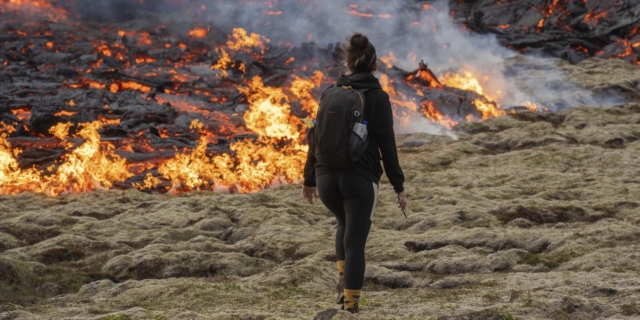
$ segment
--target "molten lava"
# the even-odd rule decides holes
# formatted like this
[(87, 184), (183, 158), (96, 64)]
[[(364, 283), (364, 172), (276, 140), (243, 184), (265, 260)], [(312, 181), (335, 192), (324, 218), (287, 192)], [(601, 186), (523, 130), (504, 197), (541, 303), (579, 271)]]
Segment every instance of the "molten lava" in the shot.
[[(142, 30), (126, 30), (120, 24), (92, 29), (75, 20), (74, 15), (46, 0), (0, 0), (0, 11), (5, 18), (9, 9), (27, 8), (46, 17), (46, 22), (22, 22), (18, 16), (11, 24), (22, 27), (9, 30), (25, 44), (7, 51), (11, 59), (3, 61), (3, 67), (37, 69), (40, 78), (59, 82), (31, 90), (13, 90), (21, 96), (11, 97), (23, 102), (11, 106), (9, 121), (0, 124), (0, 194), (12, 194), (27, 191), (56, 195), (101, 189), (134, 187), (143, 190), (178, 193), (193, 190), (214, 190), (224, 192), (252, 192), (274, 185), (300, 181), (308, 148), (302, 117), (314, 117), (318, 109), (318, 99), (323, 90), (335, 81), (338, 70), (318, 57), (297, 55), (289, 43), (274, 49), (269, 38), (242, 28), (233, 28), (227, 37), (214, 34), (216, 29), (193, 24), (173, 35), (163, 24)], [(381, 72), (380, 81), (390, 97), (397, 123), (402, 127), (417, 118), (427, 118), (450, 129), (460, 121), (474, 120), (472, 115), (452, 115), (430, 99), (430, 94), (447, 91), (451, 87), (475, 92), (481, 97), (473, 102), (483, 119), (504, 114), (494, 98), (487, 96), (479, 82), (469, 73), (437, 76), (423, 64), (409, 76), (394, 74), (396, 55), (390, 51), (378, 61), (387, 71)], [(373, 12), (371, 5), (352, 5), (349, 12), (356, 16), (377, 19), (389, 19), (392, 15)], [(62, 58), (38, 65), (29, 65), (40, 52), (61, 54)], [(51, 107), (29, 102), (29, 98), (42, 97), (57, 104)], [(266, 12), (275, 19), (286, 17), (280, 10)], [(51, 21), (63, 21), (55, 28), (50, 28)], [(422, 9), (436, 11), (426, 3)], [(227, 39), (220, 43), (213, 43), (215, 39)], [(56, 98), (57, 90), (65, 94)]]

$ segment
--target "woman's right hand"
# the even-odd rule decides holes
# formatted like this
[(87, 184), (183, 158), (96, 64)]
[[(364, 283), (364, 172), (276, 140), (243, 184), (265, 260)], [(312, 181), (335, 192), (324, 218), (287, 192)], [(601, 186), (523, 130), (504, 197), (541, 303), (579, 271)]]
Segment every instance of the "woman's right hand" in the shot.
[(316, 187), (311, 187), (303, 186), (302, 191), (302, 196), (311, 204), (313, 204), (313, 198), (317, 198), (318, 196), (317, 190)]
[(407, 204), (408, 203), (407, 196), (405, 191), (404, 191), (398, 194), (398, 202), (399, 208), (403, 209), (401, 210), (406, 210)]

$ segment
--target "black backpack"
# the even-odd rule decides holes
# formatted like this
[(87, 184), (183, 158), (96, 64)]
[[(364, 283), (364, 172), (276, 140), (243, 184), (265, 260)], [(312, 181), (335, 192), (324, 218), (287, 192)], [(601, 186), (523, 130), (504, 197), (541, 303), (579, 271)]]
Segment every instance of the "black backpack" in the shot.
[(321, 97), (317, 117), (317, 123), (310, 134), (310, 138), (313, 139), (315, 150), (314, 154), (318, 162), (324, 166), (332, 168), (341, 169), (353, 167), (362, 157), (370, 139), (363, 140), (353, 132), (354, 123), (363, 123), (365, 101), (363, 93), (369, 89), (362, 89), (356, 90), (349, 86), (338, 87), (333, 85), (327, 89)]

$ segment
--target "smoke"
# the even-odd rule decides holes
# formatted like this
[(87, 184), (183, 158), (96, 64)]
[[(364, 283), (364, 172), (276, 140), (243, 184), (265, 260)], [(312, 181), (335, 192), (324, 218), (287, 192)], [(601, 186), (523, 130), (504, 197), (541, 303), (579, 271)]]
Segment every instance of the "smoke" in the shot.
[(289, 41), (296, 45), (313, 40), (320, 45), (344, 41), (354, 32), (364, 32), (376, 47), (380, 57), (393, 53), (396, 59), (395, 65), (406, 70), (414, 70), (420, 60), (424, 60), (438, 76), (448, 73), (470, 72), (480, 80), (486, 94), (497, 99), (502, 107), (522, 106), (531, 101), (552, 112), (579, 105), (597, 105), (602, 103), (594, 98), (593, 94), (568, 81), (567, 76), (557, 68), (546, 68), (535, 77), (527, 77), (522, 74), (531, 71), (529, 67), (504, 62), (516, 58), (516, 52), (506, 48), (499, 43), (493, 34), (482, 35), (463, 30), (461, 24), (451, 21), (450, 8), (446, 0), (423, 2), (404, 0), (371, 1), (313, 0), (293, 1), (254, 1), (239, 5), (225, 1), (206, 1), (207, 10), (212, 10), (211, 22), (220, 27), (241, 26), (270, 38), (276, 43)]
[[(449, 73), (471, 72), (480, 82), (487, 95), (496, 99), (502, 107), (522, 106), (531, 101), (551, 111), (555, 111), (579, 105), (598, 105), (592, 93), (571, 83), (558, 67), (533, 68), (527, 62), (520, 66), (517, 54), (501, 45), (493, 35), (482, 35), (463, 30), (461, 24), (451, 21), (450, 9), (446, 0), (417, 2), (412, 0), (389, 0), (372, 2), (361, 0), (346, 1), (338, 0), (258, 0), (236, 1), (208, 0), (146, 0), (142, 2), (126, 0), (76, 0), (84, 16), (100, 20), (113, 20), (120, 21), (143, 17), (154, 17), (171, 25), (207, 25), (227, 34), (235, 27), (241, 27), (269, 38), (274, 45), (286, 43), (296, 45), (313, 41), (322, 46), (344, 41), (354, 32), (363, 32), (376, 47), (380, 58), (393, 53), (396, 59), (394, 65), (406, 70), (415, 70), (419, 61), (424, 60), (438, 76)], [(410, 128), (417, 131), (440, 132), (440, 128), (420, 119), (401, 129)]]
[(434, 135), (445, 135), (450, 137), (455, 140), (459, 139), (454, 132), (443, 126), (432, 122), (423, 116), (413, 117), (409, 123), (402, 126), (394, 128), (394, 132), (398, 134), (409, 134), (421, 132), (422, 133), (426, 133)]

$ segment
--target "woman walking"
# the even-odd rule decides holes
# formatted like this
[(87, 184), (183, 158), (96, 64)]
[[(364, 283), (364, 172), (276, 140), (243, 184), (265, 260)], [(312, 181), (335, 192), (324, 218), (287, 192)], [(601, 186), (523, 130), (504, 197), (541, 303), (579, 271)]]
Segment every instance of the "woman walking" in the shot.
[[(343, 303), (343, 309), (353, 313), (359, 312), (358, 304), (365, 275), (365, 246), (372, 222), (374, 210), (377, 201), (378, 185), (382, 172), (381, 159), (388, 178), (398, 196), (399, 207), (405, 210), (407, 205), (407, 198), (403, 188), (404, 176), (399, 164), (393, 129), (393, 115), (388, 94), (384, 91), (374, 74), (377, 69), (376, 49), (363, 34), (357, 33), (350, 37), (348, 44), (343, 47), (346, 54), (345, 63), (350, 72), (338, 78), (335, 86), (357, 91), (364, 95), (364, 112), (362, 124), (366, 126), (368, 141), (361, 157), (352, 167), (340, 169), (326, 165), (316, 159), (314, 145), (311, 141), (307, 160), (304, 171), (304, 185), (302, 191), (303, 196), (310, 204), (317, 195), (322, 202), (336, 217), (338, 224), (335, 243), (337, 260), (337, 266), (340, 277), (338, 288), (338, 303)], [(340, 130), (344, 123), (335, 123), (336, 130)], [(324, 108), (321, 99), (320, 109)]]

